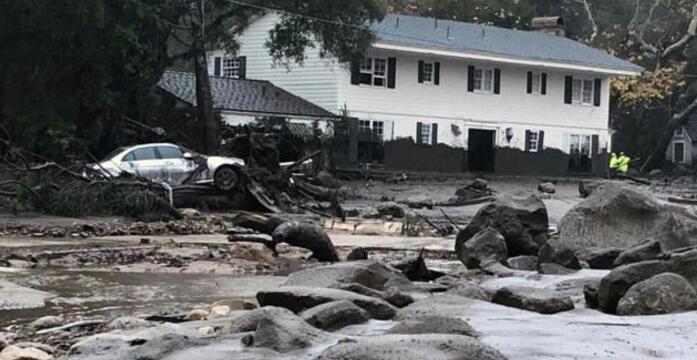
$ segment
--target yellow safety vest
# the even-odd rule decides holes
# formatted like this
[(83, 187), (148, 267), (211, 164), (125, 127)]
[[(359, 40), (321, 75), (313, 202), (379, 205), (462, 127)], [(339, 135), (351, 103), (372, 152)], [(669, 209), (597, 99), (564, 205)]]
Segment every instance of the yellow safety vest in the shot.
[(630, 164), (631, 160), (628, 156), (622, 156), (623, 157), (620, 157), (618, 163), (619, 161), (618, 167), (619, 171), (626, 173), (629, 169)]
[(619, 158), (616, 156), (612, 156), (610, 160), (610, 166), (609, 164), (610, 169), (617, 169), (619, 166)]

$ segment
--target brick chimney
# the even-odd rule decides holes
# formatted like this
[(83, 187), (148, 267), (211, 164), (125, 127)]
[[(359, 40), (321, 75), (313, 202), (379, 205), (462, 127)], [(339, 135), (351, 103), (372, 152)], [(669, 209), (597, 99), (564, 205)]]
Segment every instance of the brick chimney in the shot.
[(565, 36), (565, 23), (563, 17), (557, 16), (551, 17), (537, 17), (532, 19), (531, 26), (533, 31), (537, 31), (546, 33), (551, 35), (560, 36)]

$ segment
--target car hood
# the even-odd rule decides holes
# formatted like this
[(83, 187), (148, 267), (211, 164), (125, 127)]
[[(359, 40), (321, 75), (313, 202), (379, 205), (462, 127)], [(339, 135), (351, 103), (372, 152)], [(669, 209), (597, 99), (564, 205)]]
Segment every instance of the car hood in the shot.
[(217, 168), (223, 165), (246, 166), (244, 160), (238, 158), (230, 157), (209, 156), (207, 159), (208, 166), (213, 169)]

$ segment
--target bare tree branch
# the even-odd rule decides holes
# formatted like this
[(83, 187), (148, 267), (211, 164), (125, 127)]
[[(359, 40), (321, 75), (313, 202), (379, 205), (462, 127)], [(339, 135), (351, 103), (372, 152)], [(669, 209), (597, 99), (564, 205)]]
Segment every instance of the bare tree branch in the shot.
[(690, 41), (697, 36), (697, 2), (692, 9), (692, 18), (688, 26), (686, 34), (679, 40), (665, 49), (662, 54), (662, 58), (665, 58), (687, 46)]
[(591, 6), (588, 0), (576, 0), (576, 2), (583, 5), (589, 21), (591, 24), (593, 32), (592, 33), (589, 40), (594, 41), (598, 34), (599, 30), (597, 23), (595, 20), (591, 7)]

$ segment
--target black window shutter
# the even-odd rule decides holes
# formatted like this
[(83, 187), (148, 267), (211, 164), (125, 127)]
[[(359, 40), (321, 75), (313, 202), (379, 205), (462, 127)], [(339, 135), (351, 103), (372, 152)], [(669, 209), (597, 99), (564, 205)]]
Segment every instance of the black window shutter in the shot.
[(468, 67), (468, 81), (467, 88), (468, 92), (473, 92), (474, 90), (474, 77), (475, 67), (471, 65), (469, 66)]
[(435, 146), (438, 142), (438, 125), (437, 123), (433, 123), (431, 126), (431, 130), (432, 140), (431, 144)]
[(544, 131), (539, 131), (538, 140), (538, 151), (542, 151), (544, 148)]
[(602, 80), (600, 79), (595, 79), (594, 86), (594, 105), (596, 106), (600, 106), (601, 104), (601, 90)]
[(422, 140), (421, 136), (422, 128), (423, 124), (421, 122), (417, 122), (416, 133), (416, 143), (418, 144), (422, 144)]
[(591, 152), (591, 156), (595, 155), (596, 154), (600, 154), (599, 143), (599, 136), (597, 135), (592, 135), (591, 142), (591, 148), (592, 146)]
[(396, 59), (397, 58), (392, 57), (388, 58), (388, 88), (393, 89), (395, 88), (396, 82)]
[(424, 61), (420, 60), (418, 63), (418, 83), (423, 83), (424, 63)]
[(434, 65), (434, 85), (439, 85), (440, 83), (440, 79), (439, 81), (440, 75), (440, 64), (439, 62), (435, 62)]
[(530, 70), (527, 74), (527, 93), (530, 94), (532, 93), (532, 88), (533, 74)]
[(571, 104), (573, 95), (572, 96), (573, 77), (571, 76), (566, 76), (565, 79), (564, 101), (564, 103), (569, 104)]
[(246, 56), (240, 56), (239, 59), (239, 67), (240, 65), (239, 72), (239, 78), (242, 79), (246, 79)]
[(530, 130), (526, 130), (525, 133), (525, 145), (524, 147), (526, 152), (530, 151), (530, 144), (531, 132)]
[(541, 76), (541, 93), (542, 95), (546, 95), (547, 89), (547, 75), (546, 73), (542, 73)]
[(352, 62), (351, 65), (351, 84), (354, 85), (359, 85), (360, 83), (360, 64), (357, 62)]
[(496, 94), (500, 94), (501, 84), (501, 70), (497, 68), (495, 69), (494, 70), (494, 93)]
[(221, 76), (222, 60), (222, 58), (220, 57), (215, 57), (214, 60), (214, 76)]

